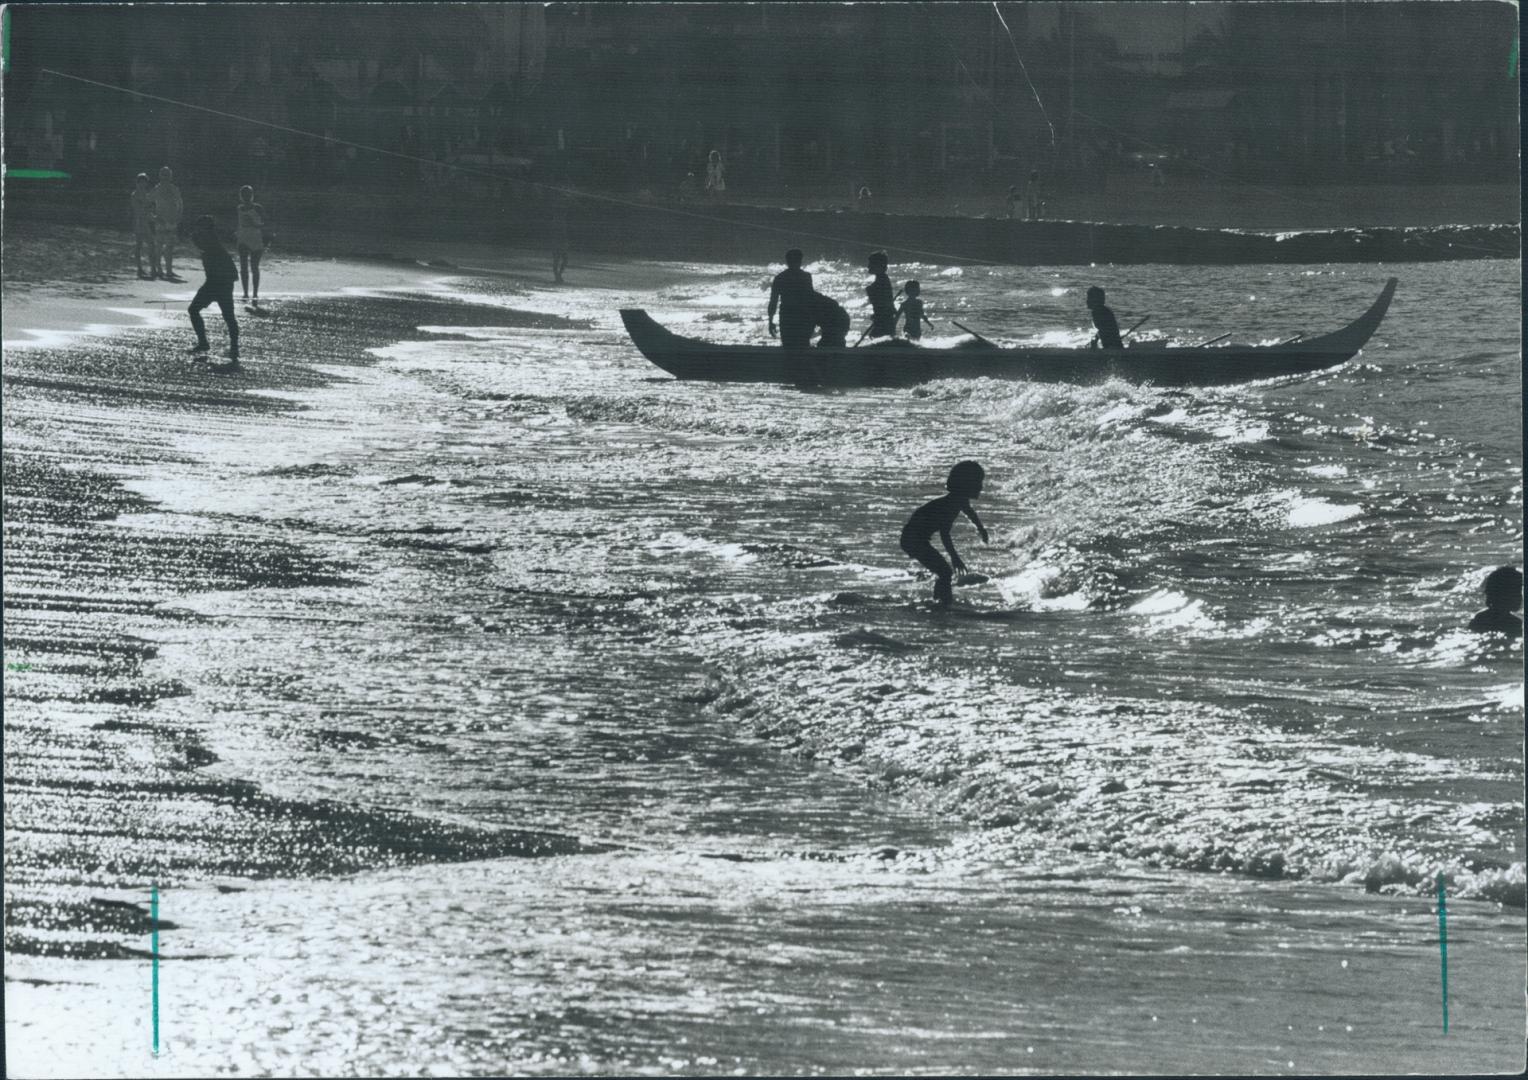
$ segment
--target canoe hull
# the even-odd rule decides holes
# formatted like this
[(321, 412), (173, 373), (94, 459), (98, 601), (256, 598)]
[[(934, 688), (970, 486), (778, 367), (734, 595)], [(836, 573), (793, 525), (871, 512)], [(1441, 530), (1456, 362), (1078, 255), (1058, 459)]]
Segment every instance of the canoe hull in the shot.
[(673, 334), (640, 309), (621, 309), (621, 317), (634, 343), (648, 360), (677, 378), (688, 380), (806, 384), (828, 386), (898, 386), (949, 378), (1016, 378), (1054, 382), (1094, 382), (1110, 378), (1167, 386), (1216, 385), (1303, 374), (1336, 366), (1356, 356), (1382, 320), (1398, 283), (1392, 277), (1368, 312), (1340, 331), (1283, 345), (1192, 348), (1139, 346), (1121, 350), (1006, 348), (978, 344), (951, 348), (927, 348), (901, 342), (842, 349), (788, 349), (775, 345), (719, 345)]

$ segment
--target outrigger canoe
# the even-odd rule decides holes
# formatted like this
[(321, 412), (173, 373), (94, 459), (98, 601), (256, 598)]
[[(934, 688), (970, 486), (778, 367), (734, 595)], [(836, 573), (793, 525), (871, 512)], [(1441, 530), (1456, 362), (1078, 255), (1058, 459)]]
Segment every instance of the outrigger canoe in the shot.
[(620, 309), (622, 320), (635, 345), (650, 362), (682, 380), (730, 381), (852, 386), (909, 385), (942, 378), (974, 377), (1017, 378), (1054, 382), (1092, 382), (1111, 377), (1166, 386), (1226, 384), (1302, 374), (1334, 367), (1352, 358), (1365, 346), (1383, 319), (1398, 285), (1392, 276), (1368, 311), (1344, 328), (1328, 334), (1266, 345), (1178, 346), (1138, 343), (1121, 350), (999, 346), (981, 339), (945, 348), (925, 347), (901, 341), (842, 348), (787, 348), (777, 345), (720, 345), (674, 334), (640, 309)]

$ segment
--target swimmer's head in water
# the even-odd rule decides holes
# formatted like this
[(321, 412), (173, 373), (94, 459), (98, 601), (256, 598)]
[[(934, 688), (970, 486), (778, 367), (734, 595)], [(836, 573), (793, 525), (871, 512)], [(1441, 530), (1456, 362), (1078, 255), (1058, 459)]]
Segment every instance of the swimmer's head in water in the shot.
[(792, 248), (785, 253), (785, 259), (787, 267), (794, 269), (800, 268), (804, 258), (803, 253), (800, 249)]
[(974, 498), (980, 495), (984, 480), (984, 469), (975, 461), (968, 460), (957, 463), (950, 471), (946, 486), (950, 492), (970, 498)]
[(1522, 606), (1524, 581), (1522, 573), (1513, 566), (1502, 566), (1487, 576), (1483, 585), (1487, 606), (1494, 610), (1508, 612), (1516, 611)]
[(884, 251), (878, 251), (870, 254), (867, 261), (868, 269), (873, 273), (885, 273), (889, 265), (888, 257)]

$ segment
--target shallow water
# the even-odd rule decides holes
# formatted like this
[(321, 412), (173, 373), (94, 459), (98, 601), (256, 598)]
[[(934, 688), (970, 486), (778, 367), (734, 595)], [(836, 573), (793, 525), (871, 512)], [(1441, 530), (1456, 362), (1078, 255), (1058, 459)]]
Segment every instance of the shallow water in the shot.
[[(1522, 648), (1464, 632), (1485, 573), (1523, 551), (1517, 265), (1478, 261), (1385, 267), (1040, 269), (908, 266), (943, 334), (951, 316), (999, 340), (1083, 344), (1082, 291), (1102, 281), (1125, 327), (1149, 311), (1148, 337), (1266, 341), (1337, 328), (1368, 305), (1391, 272), (1402, 282), (1386, 322), (1359, 360), (1317, 377), (1192, 392), (975, 380), (829, 393), (673, 381), (643, 360), (620, 331), (615, 308), (640, 305), (678, 332), (736, 342), (759, 337), (769, 272), (755, 268), (653, 266), (659, 288), (543, 291), (476, 276), (444, 281), (428, 303), (357, 299), (279, 306), (246, 350), (304, 350), (334, 382), (269, 392), (294, 410), (230, 419), (104, 410), (180, 465), (121, 473), (147, 501), (118, 524), (186, 544), (232, 529), (252, 548), (295, 549), (329, 576), (177, 597), (185, 623), (151, 630), (153, 670), (191, 690), (157, 702), (155, 724), (194, 733), (214, 758), (196, 771), (301, 803), (321, 800), (581, 839), (584, 854), (376, 870), (320, 881), (159, 878), (167, 918), (165, 982), (167, 1055), (143, 1061), (142, 1016), (112, 1006), (145, 972), (96, 964), (89, 991), (7, 987), (13, 1037), (46, 1030), (49, 1006), (72, 994), (99, 1022), (26, 1063), (31, 1071), (630, 1072), (1496, 1070), (1523, 1066)], [(984, 463), (987, 548), (961, 523), (955, 543), (987, 583), (960, 588), (957, 612), (937, 613), (895, 541), (901, 523), (962, 457)], [(316, 313), (398, 329), (371, 367), (326, 367)], [(1442, 1041), (1434, 892), (1441, 871), (1449, 897), (1451, 1031)], [(854, 266), (817, 264), (818, 289), (849, 298), (861, 282)], [(56, 961), (38, 959), (22, 974), (63, 979)]]

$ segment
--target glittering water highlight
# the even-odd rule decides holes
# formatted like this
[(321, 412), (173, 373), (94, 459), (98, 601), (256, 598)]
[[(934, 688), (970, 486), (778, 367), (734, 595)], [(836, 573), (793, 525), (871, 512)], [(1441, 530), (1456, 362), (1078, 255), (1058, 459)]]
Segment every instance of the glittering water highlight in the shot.
[[(242, 1070), (445, 1071), (929, 1071), (1275, 1069), (1509, 1067), (1522, 1056), (1522, 687), (1520, 647), (1464, 633), (1486, 571), (1520, 556), (1522, 502), (1515, 266), (1475, 263), (1408, 266), (1386, 324), (1358, 361), (1319, 377), (1182, 393), (1115, 382), (1078, 386), (978, 380), (831, 393), (670, 381), (624, 340), (614, 309), (641, 305), (679, 332), (731, 342), (758, 338), (769, 274), (757, 268), (653, 266), (654, 288), (535, 291), (477, 276), (444, 281), (428, 298), (359, 298), (276, 311), (271, 348), (320, 346), (326, 320), (398, 327), (368, 367), (313, 360), (319, 379), (264, 390), (278, 412), (179, 418), (115, 403), (71, 420), (134, 430), (174, 467), (121, 470), (137, 502), (115, 527), (192, 546), (229, 535), (283, 558), (263, 585), (188, 589), (169, 604), (183, 622), (147, 628), (155, 672), (189, 691), (158, 699), (153, 723), (205, 748), (206, 782), (253, 782), (270, 799), (381, 808), (463, 828), (502, 827), (573, 844), (548, 857), (411, 867), (352, 844), (345, 879), (259, 884), (220, 863), (240, 892), (178, 887), (165, 949), (235, 959), (166, 966), (168, 1057), (191, 1069), (224, 1054)], [(1176, 340), (1268, 340), (1340, 326), (1370, 302), (1390, 268), (1137, 268), (1106, 272), (1117, 310), (1166, 312), (1145, 329)], [(999, 340), (1084, 344), (1081, 292), (1104, 271), (898, 267), (920, 281), (939, 334), (951, 315)], [(988, 548), (968, 529), (956, 542), (988, 582), (959, 589), (956, 613), (939, 615), (895, 540), (902, 520), (966, 456), (985, 464)], [(1438, 1047), (1429, 901), (1440, 872), (1448, 882), (1457, 946), (1449, 1056)], [(265, 1038), (220, 1035), (212, 1000), (260, 1018)], [(816, 264), (819, 289), (854, 296), (857, 267)], [(261, 972), (305, 966), (296, 1005)], [(1417, 986), (1378, 1019), (1372, 1002), (1410, 978)], [(78, 1060), (110, 1043), (108, 1026), (77, 1042)], [(282, 876), (279, 849), (247, 877)]]

